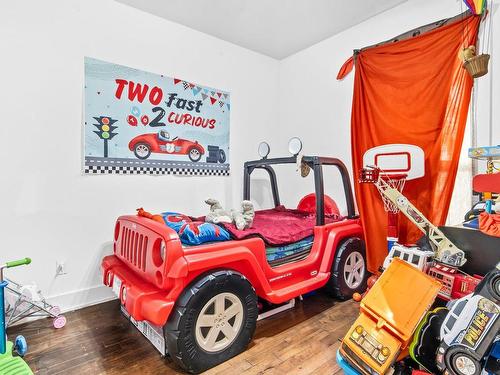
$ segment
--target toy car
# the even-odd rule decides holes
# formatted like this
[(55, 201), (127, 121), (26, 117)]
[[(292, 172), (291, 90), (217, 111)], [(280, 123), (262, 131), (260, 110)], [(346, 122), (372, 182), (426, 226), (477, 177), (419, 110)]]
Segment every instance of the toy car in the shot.
[(139, 160), (147, 159), (153, 153), (157, 153), (177, 155), (187, 155), (192, 162), (196, 162), (200, 160), (205, 151), (203, 147), (196, 141), (194, 142), (176, 137), (171, 140), (169, 133), (163, 130), (156, 133), (149, 133), (140, 135), (132, 139), (129, 143), (128, 147)]
[[(114, 235), (114, 254), (103, 259), (102, 264), (104, 284), (115, 290), (132, 321), (143, 327), (150, 325), (148, 336), (162, 353), (168, 352), (173, 361), (189, 372), (201, 372), (222, 362), (245, 350), (252, 338), (259, 313), (258, 300), (273, 304), (282, 304), (311, 291), (324, 287), (338, 298), (347, 299), (355, 292), (364, 290), (367, 276), (363, 235), (360, 219), (356, 214), (349, 176), (345, 166), (339, 159), (317, 156), (304, 156), (301, 161), (313, 170), (315, 197), (313, 206), (299, 204), (298, 210), (312, 217), (311, 229), (315, 236), (309, 250), (298, 257), (293, 255), (273, 265), (268, 262), (265, 242), (259, 237), (184, 247), (175, 231), (159, 222), (136, 216), (120, 216), (116, 223)], [(251, 199), (250, 186), (252, 171), (261, 170), (269, 174), (274, 205), (281, 208), (274, 165), (286, 165), (295, 169), (297, 155), (290, 157), (249, 161), (244, 164), (244, 199)], [(332, 212), (331, 201), (324, 193), (323, 173), (333, 173), (333, 168), (340, 172), (347, 209), (347, 216), (329, 220), (327, 213)], [(273, 230), (278, 222), (286, 228), (286, 237), (295, 230), (282, 215), (297, 211), (282, 208), (273, 213)]]
[(405, 246), (398, 243), (395, 243), (392, 247), (388, 255), (385, 259), (383, 265), (383, 269), (386, 269), (389, 265), (393, 258), (400, 258), (421, 271), (426, 273), (434, 263), (434, 252), (420, 249), (418, 246)]
[(439, 293), (439, 297), (444, 300), (448, 301), (461, 298), (473, 292), (482, 279), (482, 277), (477, 275), (471, 276), (458, 271), (458, 269), (444, 265), (436, 264), (427, 272), (430, 276), (438, 280), (442, 283), (442, 287)]
[(440, 288), (440, 283), (401, 259), (395, 257), (360, 303), (360, 314), (343, 339), (340, 348), (340, 354), (350, 365), (362, 374), (367, 375), (386, 374), (390, 373), (391, 366), (408, 355), (408, 348), (419, 322), (429, 309), (437, 295)]
[(481, 373), (481, 363), (497, 334), (500, 327), (500, 320), (498, 319), (500, 312), (499, 306), (486, 298), (479, 295), (471, 295), (458, 300), (455, 300), (443, 324), (441, 331), (442, 342), (438, 350), (437, 361), (437, 365), (439, 369), (453, 375), (477, 375)]
[(440, 334), (441, 342), (437, 352), (436, 363), (440, 370), (452, 375), (477, 375), (481, 374), (483, 364), (493, 344), (498, 338), (500, 330), (500, 264), (493, 271), (489, 272), (476, 288), (474, 293), (458, 300), (452, 301), (449, 305), (449, 312), (442, 325)]

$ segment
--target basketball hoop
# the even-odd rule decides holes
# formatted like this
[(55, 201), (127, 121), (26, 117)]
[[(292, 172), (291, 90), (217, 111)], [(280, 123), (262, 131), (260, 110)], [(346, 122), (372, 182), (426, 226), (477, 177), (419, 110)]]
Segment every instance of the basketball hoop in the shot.
[[(401, 194), (407, 180), (409, 181), (423, 177), (425, 174), (425, 157), (424, 152), (419, 146), (408, 144), (386, 144), (367, 149), (363, 155), (363, 165), (365, 166), (360, 172), (359, 183), (371, 183), (375, 185), (382, 199), (384, 208), (387, 213), (387, 237), (388, 251), (399, 239), (398, 221), (400, 211), (395, 203), (394, 197)], [(391, 196), (392, 200), (387, 197)]]
[(399, 173), (388, 173), (378, 168), (369, 166), (362, 169), (361, 168), (359, 182), (362, 183), (371, 183), (375, 184), (383, 201), (385, 211), (396, 214), (399, 212), (399, 208), (384, 195), (382, 189), (389, 187), (402, 192), (406, 182), (407, 174)]
[(383, 192), (392, 189), (399, 191), (401, 194), (408, 176), (402, 173), (388, 173), (376, 167), (369, 166), (364, 168), (360, 172), (359, 183), (371, 183), (375, 185), (383, 201), (384, 209), (387, 213), (387, 235), (388, 251), (397, 242), (399, 237), (398, 232), (398, 218), (400, 210)]
[[(407, 174), (396, 174), (392, 175), (384, 174), (380, 174), (379, 177), (388, 185), (392, 188), (402, 192), (404, 188), (406, 181)], [(380, 185), (376, 184), (377, 188), (381, 196), (384, 203), (384, 207), (385, 211), (390, 212), (396, 214), (400, 211), (398, 207), (387, 198), (382, 192)]]

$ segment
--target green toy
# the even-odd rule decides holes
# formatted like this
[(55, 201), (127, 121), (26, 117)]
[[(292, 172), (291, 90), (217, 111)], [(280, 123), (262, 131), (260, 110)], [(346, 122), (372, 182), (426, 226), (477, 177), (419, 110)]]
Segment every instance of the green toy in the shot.
[[(3, 274), (4, 268), (11, 268), (23, 265), (27, 265), (31, 263), (31, 258), (25, 258), (17, 261), (8, 262), (0, 267), (0, 374), (5, 375), (33, 375), (33, 373), (29, 367), (22, 358), (27, 351), (27, 346), (25, 338), (21, 336), (16, 337), (14, 344), (6, 339), (5, 318), (5, 305), (4, 294), (5, 288), (8, 284), (4, 279)], [(14, 352), (18, 354), (16, 357)]]

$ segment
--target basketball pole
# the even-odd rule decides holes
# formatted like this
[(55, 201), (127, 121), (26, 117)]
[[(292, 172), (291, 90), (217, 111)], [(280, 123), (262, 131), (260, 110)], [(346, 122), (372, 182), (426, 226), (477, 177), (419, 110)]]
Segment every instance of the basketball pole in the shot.
[(392, 247), (399, 239), (398, 225), (399, 219), (399, 212), (397, 212), (387, 211), (387, 217), (388, 221), (387, 226), (387, 238), (388, 252), (390, 251)]

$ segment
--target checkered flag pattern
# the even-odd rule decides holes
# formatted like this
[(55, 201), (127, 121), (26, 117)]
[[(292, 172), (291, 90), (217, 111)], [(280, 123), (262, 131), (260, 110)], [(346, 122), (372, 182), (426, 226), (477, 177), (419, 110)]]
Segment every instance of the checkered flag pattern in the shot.
[(144, 167), (122, 166), (114, 166), (106, 165), (108, 166), (94, 165), (86, 165), (84, 169), (84, 174), (136, 174), (159, 175), (173, 175), (196, 176), (229, 176), (229, 169), (204, 169), (198, 168), (176, 167)]

